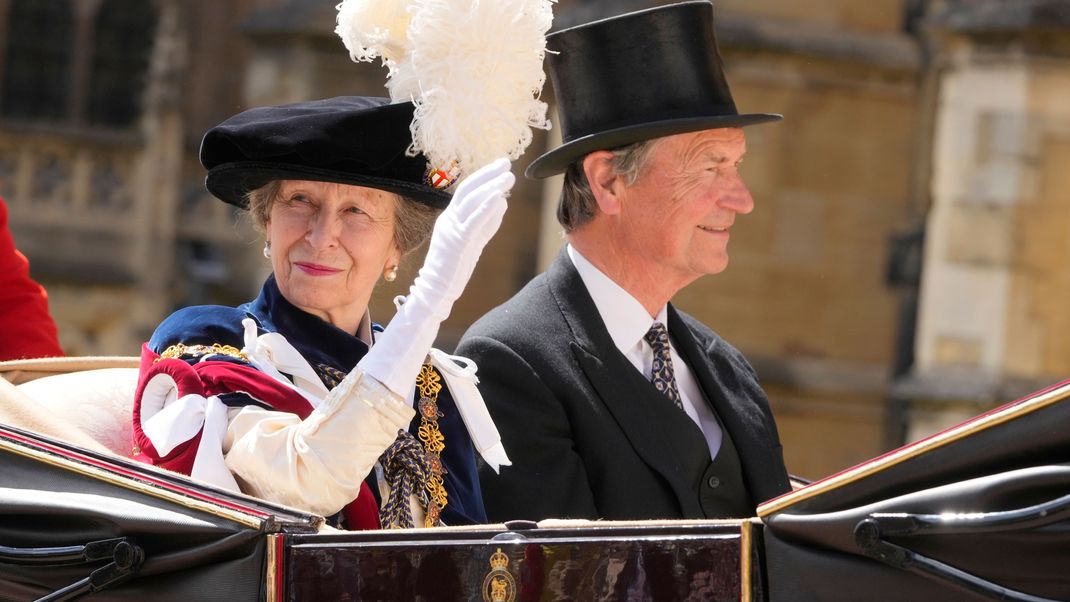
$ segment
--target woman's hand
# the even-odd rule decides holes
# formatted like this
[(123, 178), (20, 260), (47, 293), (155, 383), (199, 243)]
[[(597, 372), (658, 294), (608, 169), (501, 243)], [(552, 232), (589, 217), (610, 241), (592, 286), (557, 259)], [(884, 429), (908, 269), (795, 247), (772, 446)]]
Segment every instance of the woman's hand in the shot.
[(416, 376), (437, 334), (439, 326), (466, 285), (481, 252), (501, 223), (508, 193), (515, 180), (503, 158), (479, 169), (461, 183), (450, 204), (436, 222), (427, 258), (405, 302), (370, 351), (303, 422), (293, 414), (266, 411), (253, 407), (246, 408), (230, 422), (227, 437), (232, 442), (226, 455), (226, 466), (241, 478), (247, 490), (261, 497), (330, 515), (358, 495), (361, 483), (382, 453), (408, 425), (415, 413), (404, 401), (414, 388)]
[(500, 158), (474, 172), (460, 183), (447, 209), (441, 214), (436, 222), (425, 261), (411, 290), (405, 305), (419, 299), (435, 315), (443, 320), (448, 316), (453, 303), (460, 295), (469, 280), (482, 251), (499, 227), (507, 207), (506, 198), (515, 181), (508, 159)]
[(508, 159), (501, 158), (475, 171), (460, 183), (449, 206), (437, 220), (424, 264), (405, 302), (371, 349), (358, 365), (364, 373), (374, 378), (404, 399), (412, 389), (418, 371), (437, 335), (440, 323), (447, 317), (471, 276), (481, 252), (499, 227), (507, 206), (506, 199), (515, 181)]

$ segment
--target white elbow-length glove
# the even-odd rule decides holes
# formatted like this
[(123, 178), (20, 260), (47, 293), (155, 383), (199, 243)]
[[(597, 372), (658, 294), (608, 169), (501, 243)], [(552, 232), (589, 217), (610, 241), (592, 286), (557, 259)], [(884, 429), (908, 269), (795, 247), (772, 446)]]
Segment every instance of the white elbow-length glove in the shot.
[(417, 375), (437, 335), (441, 322), (446, 318), (471, 277), (480, 254), (500, 225), (506, 210), (508, 193), (515, 181), (507, 158), (494, 161), (473, 173), (460, 183), (449, 206), (439, 217), (434, 228), (425, 262), (411, 288), (407, 298), (369, 352), (358, 364), (358, 368), (404, 399), (412, 389)]
[(245, 482), (248, 490), (260, 497), (329, 515), (356, 497), (362, 482), (383, 452), (408, 425), (415, 413), (405, 402), (440, 327), (469, 280), (481, 252), (500, 225), (507, 205), (506, 198), (515, 180), (507, 160), (501, 158), (474, 172), (459, 185), (449, 206), (437, 219), (426, 260), (404, 303), (369, 352), (306, 420), (262, 420), (251, 411), (231, 422), (226, 465)]

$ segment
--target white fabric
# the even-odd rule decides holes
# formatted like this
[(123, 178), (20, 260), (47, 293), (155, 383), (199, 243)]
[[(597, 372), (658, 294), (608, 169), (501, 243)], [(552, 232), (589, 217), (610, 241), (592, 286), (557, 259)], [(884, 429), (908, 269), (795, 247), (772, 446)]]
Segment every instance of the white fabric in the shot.
[(440, 324), (449, 314), (453, 304), (465, 287), (484, 247), (499, 227), (506, 209), (507, 194), (514, 182), (508, 160), (501, 158), (479, 169), (460, 184), (449, 206), (436, 221), (425, 262), (410, 290), (409, 296), (369, 352), (357, 365), (361, 370), (381, 383), (402, 399), (408, 394), (438, 332)]
[(195, 437), (198, 432), (202, 433), (190, 475), (194, 478), (233, 491), (241, 490), (223, 461), (223, 441), (227, 428), (228, 414), (226, 406), (215, 396), (205, 397), (198, 394), (189, 394), (179, 398), (177, 385), (171, 375), (160, 373), (151, 378), (146, 384), (142, 396), (141, 428), (160, 456), (166, 456), (178, 445)]
[[(245, 319), (245, 346), (243, 350), (258, 369), (301, 394), (316, 408), (304, 422), (293, 413), (269, 410), (255, 405), (230, 410), (215, 396), (188, 395), (178, 399), (177, 387), (170, 375), (158, 374), (147, 383), (142, 399), (142, 428), (161, 456), (202, 432), (190, 476), (237, 492), (239, 488), (235, 475), (242, 481), (240, 490), (267, 500), (326, 515), (332, 515), (358, 496), (361, 483), (399, 432), (406, 428), (414, 415), (412, 408), (372, 379), (365, 379), (356, 369), (329, 393), (317, 377), (315, 383), (308, 377), (316, 375), (309, 364), (280, 334), (272, 333), (258, 336), (254, 320)], [(294, 386), (282, 373), (293, 374), (298, 382), (315, 392)]]
[(447, 354), (437, 349), (432, 348), (429, 355), (433, 366), (441, 372), (461, 417), (471, 437), (474, 446), (488, 465), (498, 474), (501, 465), (510, 466), (511, 463), (502, 444), (500, 435), (477, 388), (478, 380), (476, 376), (477, 368), (474, 362), (467, 358)]
[[(567, 253), (593, 300), (615, 345), (636, 368), (649, 380), (652, 372), (653, 350), (643, 337), (655, 321), (667, 325), (667, 307), (663, 306), (655, 317), (651, 317), (642, 304), (629, 293), (596, 267), (571, 245), (566, 245)], [(691, 369), (679, 354), (670, 335), (670, 351), (675, 377), (685, 412), (700, 428), (708, 444), (711, 458), (715, 458), (721, 444), (722, 430), (703, 394)]]
[[(167, 374), (157, 374), (147, 383), (142, 396), (142, 429), (160, 455), (165, 456), (181, 443), (191, 440), (203, 429), (190, 475), (194, 478), (237, 492), (239, 487), (226, 463), (223, 449), (231, 447), (224, 441), (240, 439), (244, 435), (230, 430), (230, 414), (239, 415), (241, 410), (229, 411), (218, 397), (192, 394), (178, 398), (175, 381)], [(243, 321), (245, 343), (242, 351), (256, 368), (288, 388), (297, 392), (315, 408), (321, 404), (328, 391), (310, 365), (284, 337), (276, 332), (258, 335), (255, 320), (246, 317)], [(253, 420), (245, 418), (239, 423), (253, 430), (259, 428), (276, 428), (276, 422), (289, 423), (290, 413), (258, 409)], [(283, 372), (292, 375), (297, 386), (284, 376)]]
[(415, 414), (414, 410), (373, 379), (365, 378), (359, 368), (351, 372), (303, 422), (295, 414), (266, 410), (256, 406), (245, 406), (231, 420), (224, 443), (226, 466), (243, 482), (243, 489), (259, 497), (326, 515), (334, 514), (358, 495), (361, 483), (375, 465), (382, 452), (395, 440), (398, 431), (406, 428)]
[[(173, 378), (161, 373), (147, 383), (142, 399), (143, 429), (161, 456), (202, 432), (191, 476), (230, 490), (240, 490), (234, 474), (241, 480), (241, 491), (269, 500), (325, 515), (334, 514), (359, 494), (361, 483), (399, 432), (406, 429), (415, 414), (412, 405), (357, 368), (329, 393), (317, 378), (313, 393), (293, 385), (282, 373), (294, 375), (298, 382), (308, 386), (315, 371), (281, 334), (258, 335), (254, 320), (244, 319), (245, 346), (242, 350), (256, 367), (279, 382), (303, 395), (317, 409), (304, 421), (294, 414), (255, 407), (229, 408), (214, 396), (186, 395), (179, 399)], [(509, 464), (497, 432), (475, 387), (475, 366), (469, 361), (434, 350), (432, 360), (442, 373), (478, 449), (490, 465)], [(415, 522), (422, 525), (423, 511), (414, 495), (410, 500)], [(411, 394), (415, 372), (406, 388)]]
[[(118, 368), (85, 369), (80, 365), (72, 366), (75, 372), (55, 373), (19, 384), (16, 389), (34, 402), (21, 405), (14, 395), (9, 399), (0, 399), (0, 412), (0, 421), (48, 434), (77, 445), (97, 450), (97, 444), (102, 445), (109, 451), (122, 457), (129, 457), (131, 453), (132, 425), (131, 417), (134, 397), (138, 382), (138, 368)], [(43, 419), (38, 423), (19, 422), (18, 416), (22, 413), (51, 415), (49, 420)], [(72, 364), (79, 363), (82, 358), (70, 358)], [(0, 385), (8, 385), (4, 380)]]
[[(328, 394), (328, 390), (309, 363), (303, 357), (281, 334), (270, 332), (258, 336), (256, 322), (250, 318), (244, 318), (242, 322), (244, 329), (244, 346), (241, 352), (246, 355), (253, 366), (289, 388), (298, 392), (315, 408), (321, 404), (324, 397)], [(293, 383), (282, 374), (289, 374), (293, 379)]]

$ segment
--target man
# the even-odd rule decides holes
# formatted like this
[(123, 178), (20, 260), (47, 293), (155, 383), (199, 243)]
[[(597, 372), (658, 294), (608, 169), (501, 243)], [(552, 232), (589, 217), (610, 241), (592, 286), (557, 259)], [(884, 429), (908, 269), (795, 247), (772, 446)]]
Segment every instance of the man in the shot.
[(463, 338), (457, 352), (478, 362), (481, 388), (513, 463), (498, 475), (486, 470), (481, 475), (488, 515), (492, 520), (562, 518), (617, 519), (751, 517), (758, 503), (790, 490), (776, 427), (754, 371), (740, 353), (699, 322), (668, 304), (673, 294), (702, 275), (719, 273), (727, 267), (729, 231), (736, 218), (753, 210), (753, 201), (737, 170), (746, 148), (742, 126), (780, 119), (780, 115), (738, 114), (725, 81), (713, 31), (712, 4), (701, 0), (660, 7), (564, 30), (548, 37), (550, 74), (555, 88), (564, 143), (528, 166), (527, 175), (539, 178), (566, 171), (558, 214), (569, 243), (547, 272), (472, 326)]

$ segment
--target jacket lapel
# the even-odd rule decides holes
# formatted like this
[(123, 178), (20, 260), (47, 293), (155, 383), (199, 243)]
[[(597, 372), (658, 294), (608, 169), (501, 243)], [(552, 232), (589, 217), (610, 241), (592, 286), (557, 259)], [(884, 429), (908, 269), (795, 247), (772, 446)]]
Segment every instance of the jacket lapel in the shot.
[(680, 354), (690, 366), (699, 385), (723, 427), (731, 437), (739, 454), (745, 480), (752, 489), (754, 484), (761, 481), (760, 467), (747, 460), (753, 458), (767, 435), (760, 409), (747, 398), (747, 384), (739, 382), (740, 371), (726, 364), (728, 360), (726, 354), (717, 349), (722, 343), (715, 337), (705, 337), (689, 328), (671, 303), (668, 309), (669, 330)]
[[(676, 408), (644, 378), (615, 346), (593, 301), (567, 254), (563, 251), (548, 270), (550, 290), (574, 336), (570, 349), (595, 392), (610, 412), (636, 452), (649, 467), (665, 479), (679, 500), (683, 516), (702, 516), (702, 510), (692, 490), (696, 462), (700, 463), (699, 475), (709, 461), (709, 453), (697, 427), (685, 414)], [(679, 436), (687, 432), (692, 436)]]

